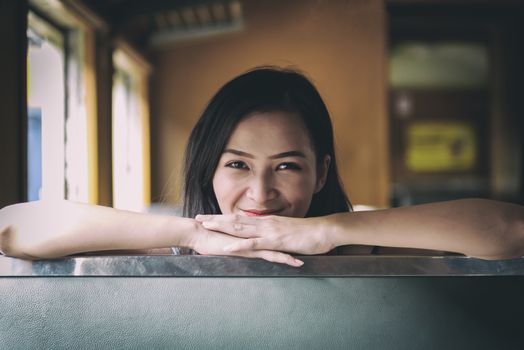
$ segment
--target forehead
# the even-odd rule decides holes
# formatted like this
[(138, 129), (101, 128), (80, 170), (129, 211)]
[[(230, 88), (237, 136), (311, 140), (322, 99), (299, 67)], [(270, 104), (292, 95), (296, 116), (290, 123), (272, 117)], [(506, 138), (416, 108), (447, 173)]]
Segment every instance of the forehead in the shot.
[(231, 135), (226, 148), (238, 148), (244, 151), (256, 150), (260, 153), (268, 154), (269, 155), (292, 150), (300, 150), (306, 152), (312, 152), (312, 148), (309, 136), (306, 128), (302, 120), (298, 114), (289, 112), (279, 111), (267, 112), (253, 113), (238, 123)]

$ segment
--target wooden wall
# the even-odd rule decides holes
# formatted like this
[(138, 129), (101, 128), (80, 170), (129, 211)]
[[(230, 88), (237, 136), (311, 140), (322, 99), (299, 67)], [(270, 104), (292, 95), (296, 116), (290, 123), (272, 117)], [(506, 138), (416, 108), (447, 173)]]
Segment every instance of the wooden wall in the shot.
[(260, 1), (248, 0), (243, 2), (245, 28), (242, 32), (226, 34), (219, 37), (198, 40), (164, 49), (154, 54), (155, 74), (153, 81), (152, 119), (153, 165), (153, 201), (164, 201), (171, 204), (178, 203), (183, 153), (190, 131), (207, 102), (220, 86), (238, 74), (255, 66), (270, 64), (296, 67), (306, 72), (319, 89), (331, 113), (334, 125), (340, 172), (352, 203), (385, 206), (389, 204), (389, 160), (385, 89), (386, 69), (386, 35), (385, 10), (382, 0), (321, 1), (317, 0), (291, 1)]

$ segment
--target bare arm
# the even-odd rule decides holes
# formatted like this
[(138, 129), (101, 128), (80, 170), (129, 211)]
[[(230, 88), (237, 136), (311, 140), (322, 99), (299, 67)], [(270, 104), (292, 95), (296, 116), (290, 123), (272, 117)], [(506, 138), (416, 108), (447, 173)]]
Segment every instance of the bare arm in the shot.
[(248, 249), (268, 249), (306, 254), (321, 254), (341, 245), (364, 245), (428, 249), (461, 253), (469, 256), (487, 259), (500, 259), (524, 256), (524, 207), (518, 205), (482, 199), (467, 199), (461, 200), (367, 212), (343, 213), (323, 217), (301, 219), (280, 217), (250, 218), (234, 216), (197, 216), (206, 228), (249, 239), (228, 246), (225, 251), (232, 251)]
[(265, 250), (247, 251), (226, 253), (222, 248), (241, 240), (232, 236), (207, 230), (200, 223), (193, 219), (172, 216), (143, 214), (113, 209), (113, 208), (62, 201), (44, 201), (18, 204), (0, 209), (0, 252), (9, 256), (30, 259), (51, 258), (86, 252), (124, 250), (145, 250), (175, 246), (191, 248), (204, 255), (231, 255), (261, 258), (270, 261), (284, 263), (294, 266), (300, 266), (301, 262), (284, 253)]
[(0, 250), (7, 255), (28, 258), (50, 258), (91, 251), (148, 249), (175, 246), (189, 246), (191, 234), (196, 231), (199, 225), (190, 219), (167, 216), (141, 214), (104, 207), (63, 201), (47, 202), (43, 201), (17, 204), (0, 210), (0, 225), (3, 229), (0, 233)]
[(329, 233), (333, 246), (349, 244), (361, 244), (394, 247), (419, 248), (461, 253), (469, 256), (487, 259), (500, 259), (524, 256), (524, 207), (508, 203), (479, 199), (466, 199), (461, 200), (375, 211), (333, 215)]

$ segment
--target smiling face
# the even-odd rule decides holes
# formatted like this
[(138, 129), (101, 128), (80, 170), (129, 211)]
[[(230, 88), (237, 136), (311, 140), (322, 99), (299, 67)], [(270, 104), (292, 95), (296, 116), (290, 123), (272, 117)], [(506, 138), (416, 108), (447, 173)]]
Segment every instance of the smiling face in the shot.
[(239, 214), (252, 216), (275, 215), (294, 217), (304, 217), (308, 210), (314, 193), (319, 192), (325, 181), (330, 159), (326, 156), (318, 172), (315, 153), (304, 125), (299, 116), (291, 113), (278, 112), (256, 113), (239, 122), (230, 137), (221, 157), (213, 178), (213, 188), (222, 214)]

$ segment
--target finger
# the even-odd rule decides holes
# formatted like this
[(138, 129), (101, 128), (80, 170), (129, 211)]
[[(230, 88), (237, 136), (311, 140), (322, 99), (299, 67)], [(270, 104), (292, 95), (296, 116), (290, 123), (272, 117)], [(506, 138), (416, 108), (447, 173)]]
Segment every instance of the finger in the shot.
[(195, 220), (199, 221), (200, 222), (213, 220), (216, 215), (209, 215), (203, 214), (199, 214), (195, 216)]
[(289, 265), (294, 267), (298, 267), (303, 266), (304, 262), (288, 254), (280, 252), (268, 250), (260, 250), (256, 251), (241, 251), (232, 253), (227, 255), (251, 258), (260, 258), (270, 262), (280, 263)]
[(303, 266), (304, 262), (295, 258), (291, 255), (279, 252), (267, 250), (260, 250), (255, 253), (255, 255), (265, 260), (272, 262), (280, 263), (289, 265), (294, 267), (298, 267)]
[(207, 229), (224, 233), (234, 236), (242, 238), (248, 238), (257, 237), (256, 232), (256, 226), (248, 224), (235, 222), (229, 222), (207, 221), (202, 222), (202, 226)]
[(260, 238), (250, 238), (252, 239), (247, 239), (240, 242), (237, 242), (229, 245), (223, 248), (225, 252), (233, 252), (254, 250), (265, 249), (270, 249), (270, 247), (266, 244), (264, 244), (264, 239)]
[(220, 215), (198, 214), (194, 219), (200, 222), (214, 221), (225, 222), (236, 222), (248, 224), (252, 224), (256, 223), (257, 218), (252, 218), (247, 216), (236, 214)]

